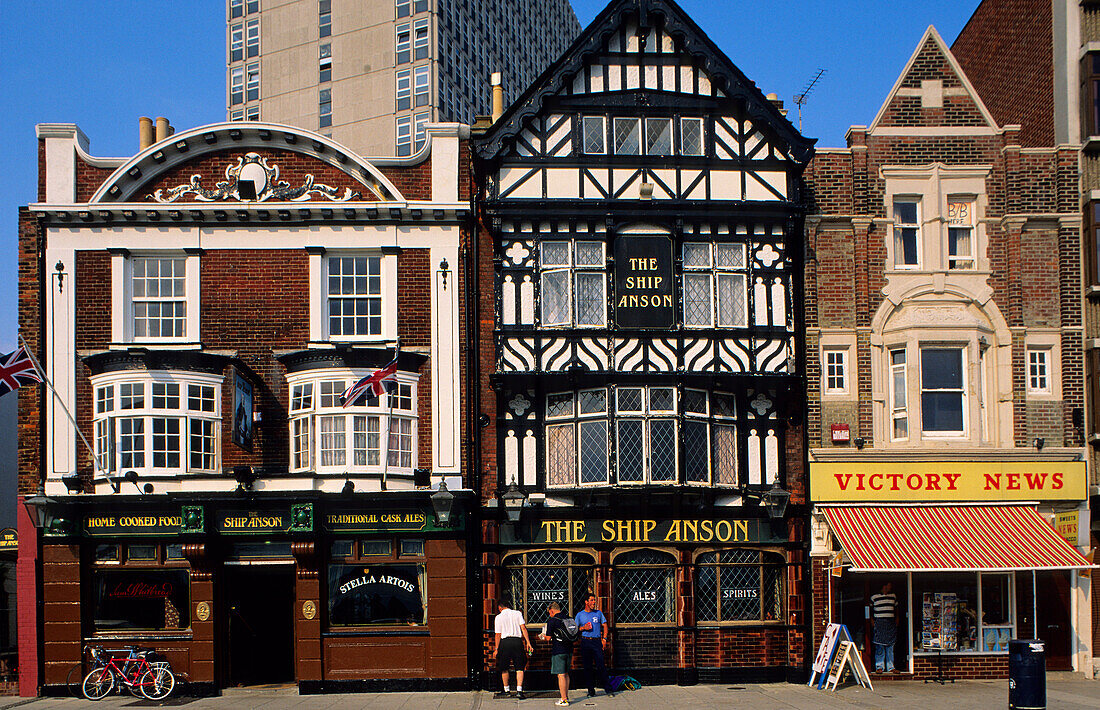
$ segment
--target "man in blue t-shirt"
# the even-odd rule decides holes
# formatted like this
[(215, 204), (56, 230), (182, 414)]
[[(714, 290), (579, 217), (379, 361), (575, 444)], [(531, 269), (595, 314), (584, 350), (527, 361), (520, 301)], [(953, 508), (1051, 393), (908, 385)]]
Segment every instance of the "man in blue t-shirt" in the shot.
[(610, 683), (605, 664), (604, 651), (606, 646), (608, 623), (602, 612), (596, 608), (597, 601), (595, 594), (589, 592), (585, 598), (584, 610), (576, 614), (575, 619), (581, 632), (580, 647), (582, 662), (587, 677), (589, 698), (595, 696), (595, 679), (593, 669), (598, 673), (600, 682), (607, 696), (611, 696)]

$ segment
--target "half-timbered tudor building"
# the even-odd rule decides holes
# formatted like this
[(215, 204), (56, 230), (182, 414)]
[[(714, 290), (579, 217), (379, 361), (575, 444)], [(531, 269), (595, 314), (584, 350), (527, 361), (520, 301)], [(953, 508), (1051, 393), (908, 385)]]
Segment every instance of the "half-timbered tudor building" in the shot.
[(480, 279), (480, 410), (485, 434), (482, 455), (484, 629), (492, 629), (492, 598), (508, 597), (536, 629), (544, 623), (550, 600), (573, 613), (591, 589), (611, 624), (609, 663), (623, 672), (657, 681), (784, 678), (805, 668), (803, 417), (801, 173), (814, 150), (770, 100), (730, 62), (676, 3), (666, 0), (615, 0), (599, 15), (565, 55), (474, 141), (482, 232), (474, 256)]
[(870, 126), (852, 126), (845, 149), (820, 148), (807, 171), (807, 355), (815, 640), (830, 622), (843, 623), (861, 646), (868, 669), (876, 666), (869, 598), (890, 583), (900, 607), (892, 664), (883, 657), (876, 664), (910, 678), (1003, 677), (1009, 673), (1009, 639), (1041, 639), (1049, 670), (1091, 670), (1090, 581), (1076, 570), (1085, 565), (1089, 524), (1083, 413), (1084, 394), (1077, 151), (1071, 146), (1027, 146), (1019, 125), (999, 125), (934, 27), (927, 29)]
[[(39, 125), (39, 200), (20, 212), (20, 330), (53, 384), (20, 391), (20, 491), (41, 528), (24, 512), (20, 529), (21, 680), (23, 694), (57, 691), (88, 644), (111, 649), (132, 644), (157, 648), (198, 691), (265, 682), (296, 682), (303, 693), (372, 687), (460, 687), (468, 684), (467, 543), (470, 491), (464, 493), (459, 345), (464, 329), (460, 295), (460, 242), (470, 213), (466, 127), (451, 123), (430, 126), (428, 146), (411, 158), (367, 161), (319, 134), (273, 124), (225, 122), (172, 135), (165, 131), (130, 159), (93, 158), (77, 126)], [(346, 404), (340, 396), (351, 384), (395, 360), (393, 377)]]

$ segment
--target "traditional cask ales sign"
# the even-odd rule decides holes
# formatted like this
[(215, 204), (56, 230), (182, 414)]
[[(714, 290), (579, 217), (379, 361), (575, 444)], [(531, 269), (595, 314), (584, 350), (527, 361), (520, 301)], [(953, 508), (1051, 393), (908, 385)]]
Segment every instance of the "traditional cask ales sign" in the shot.
[(425, 510), (405, 509), (381, 511), (367, 511), (360, 509), (341, 510), (337, 509), (326, 513), (322, 517), (322, 525), (326, 531), (334, 533), (406, 532), (424, 532), (461, 529), (457, 514), (451, 516), (456, 527), (441, 527), (436, 524), (434, 515)]
[(590, 519), (586, 520), (536, 520), (513, 532), (512, 526), (504, 526), (501, 531), (501, 543), (506, 544), (552, 544), (642, 543), (781, 543), (785, 541), (784, 536), (775, 534), (769, 520), (751, 519)]
[(619, 236), (615, 243), (615, 321), (619, 328), (671, 328), (674, 324), (674, 303), (675, 297), (671, 238), (661, 236)]
[(1077, 461), (1063, 462), (1041, 462), (999, 461), (979, 462), (924, 461), (920, 462), (830, 462), (810, 463), (812, 498), (819, 502), (877, 502), (896, 501), (917, 502), (940, 501), (1008, 501), (1083, 500), (1087, 495), (1085, 463)]

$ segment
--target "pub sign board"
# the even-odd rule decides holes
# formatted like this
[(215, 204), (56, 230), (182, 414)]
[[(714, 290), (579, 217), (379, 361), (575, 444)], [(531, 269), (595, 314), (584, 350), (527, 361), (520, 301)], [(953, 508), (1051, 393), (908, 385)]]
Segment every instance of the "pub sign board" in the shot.
[(178, 535), (181, 529), (182, 516), (178, 510), (174, 512), (115, 512), (85, 515), (83, 522), (83, 534), (88, 537), (134, 537), (139, 536), (148, 537)]
[(260, 512), (231, 510), (218, 512), (216, 519), (216, 529), (221, 533), (231, 535), (262, 535), (276, 533), (288, 532), (292, 526), (291, 514), (287, 511), (266, 511)]
[(337, 509), (325, 513), (322, 517), (322, 525), (325, 531), (334, 533), (411, 532), (427, 532), (456, 529), (437, 526), (434, 514), (425, 510), (411, 509), (401, 509), (382, 511), (372, 511), (360, 509)]
[(548, 544), (646, 543), (651, 544), (708, 543), (756, 543), (783, 544), (786, 539), (781, 525), (774, 530), (769, 520), (751, 518), (747, 519), (597, 519), (575, 520), (535, 520), (524, 526), (505, 526), (501, 528), (501, 544)]
[(671, 329), (675, 321), (675, 289), (671, 238), (662, 236), (637, 236), (627, 235), (618, 237), (615, 242), (615, 323), (620, 328)]

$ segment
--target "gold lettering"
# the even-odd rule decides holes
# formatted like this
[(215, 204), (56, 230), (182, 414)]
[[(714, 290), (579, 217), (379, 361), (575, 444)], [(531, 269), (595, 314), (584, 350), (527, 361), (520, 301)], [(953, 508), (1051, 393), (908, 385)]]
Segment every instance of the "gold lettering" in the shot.
[(720, 520), (715, 525), (715, 534), (719, 541), (724, 542), (729, 542), (732, 536), (732, 527), (728, 520)]
[(610, 542), (615, 541), (614, 526), (614, 520), (605, 520), (602, 525), (602, 529), (601, 540), (604, 542)]
[(615, 541), (620, 542), (627, 542), (632, 541), (632, 530), (630, 521), (618, 521), (617, 530), (618, 534)]
[[(683, 522), (684, 528), (684, 541), (693, 542), (698, 540), (698, 521), (689, 520)], [(690, 538), (688, 536), (690, 532)]]
[(699, 522), (700, 530), (700, 534), (697, 541), (704, 542), (712, 541), (714, 536), (713, 522), (708, 520), (704, 520)]
[(680, 531), (683, 521), (672, 520), (669, 529), (664, 538), (664, 541), (682, 542)]
[(547, 542), (552, 543), (557, 541), (552, 538), (552, 521), (543, 521), (541, 524), (542, 530)]
[(657, 525), (656, 521), (648, 520), (641, 524), (645, 525), (644, 526), (643, 541), (648, 542), (650, 541), (650, 536), (653, 531)]
[(575, 521), (572, 523), (573, 527), (573, 532), (572, 536), (574, 542), (583, 542), (586, 538), (585, 523), (582, 521)]
[(748, 522), (743, 520), (733, 522), (735, 537), (735, 541), (743, 542), (747, 542), (749, 539)]

